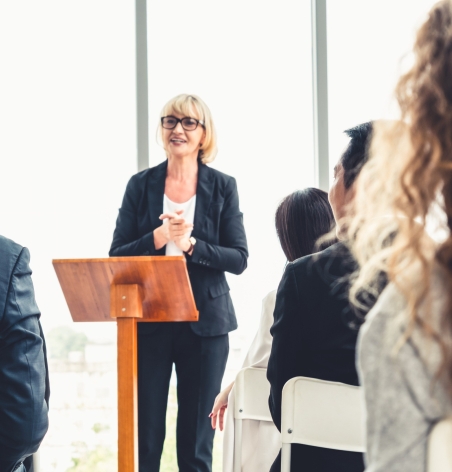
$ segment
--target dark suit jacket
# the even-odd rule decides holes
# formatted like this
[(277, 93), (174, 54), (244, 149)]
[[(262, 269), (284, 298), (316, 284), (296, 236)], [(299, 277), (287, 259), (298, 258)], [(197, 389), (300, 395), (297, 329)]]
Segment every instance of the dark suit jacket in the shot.
[(36, 452), (48, 428), (48, 406), (49, 392), (48, 373), (44, 339), (39, 321), (40, 313), (35, 301), (29, 261), (29, 251), (0, 235), (0, 472), (11, 472), (24, 461), (28, 462), (27, 470), (31, 470), (31, 455)]
[[(301, 258), (288, 265), (278, 289), (274, 314), (274, 323), (271, 329), (273, 340), (267, 375), (271, 386), (269, 402), (270, 410), (276, 426), (281, 429), (281, 403), (283, 386), (290, 379), (297, 376), (303, 376), (358, 385), (358, 378), (355, 365), (355, 349), (358, 330), (349, 328), (350, 314), (346, 276), (355, 271), (355, 266), (347, 249), (342, 243), (338, 243), (319, 253)], [(293, 445), (292, 450), (292, 471), (304, 470), (319, 472), (360, 472), (364, 470), (362, 454), (298, 445)], [(280, 457), (272, 467), (272, 471), (280, 470)]]
[[(246, 270), (248, 253), (242, 213), (240, 212), (236, 180), (199, 162), (196, 205), (192, 235), (197, 241), (192, 256), (187, 256), (187, 268), (196, 304), (200, 315), (199, 322), (191, 324), (193, 331), (200, 336), (213, 336), (225, 334), (238, 327), (224, 271), (239, 274)], [(163, 223), (158, 218), (163, 212), (163, 202), (167, 165), (167, 160), (159, 165), (136, 174), (129, 181), (119, 213), (109, 256), (165, 255), (165, 246), (157, 251), (154, 246), (153, 231)], [(158, 323), (139, 323), (139, 333), (149, 333), (158, 328)]]

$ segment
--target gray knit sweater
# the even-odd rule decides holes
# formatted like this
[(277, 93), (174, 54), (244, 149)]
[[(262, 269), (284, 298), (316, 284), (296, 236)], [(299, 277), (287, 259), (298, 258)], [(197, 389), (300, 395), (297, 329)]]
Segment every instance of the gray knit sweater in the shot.
[[(374, 307), (370, 312), (361, 330), (358, 342), (358, 368), (364, 393), (367, 415), (366, 421), (367, 433), (366, 472), (424, 472), (426, 468), (427, 441), (430, 430), (437, 421), (450, 414), (452, 410), (452, 401), (440, 381), (434, 381), (441, 357), (439, 347), (423, 335), (419, 330), (415, 330), (409, 340), (396, 351), (396, 346), (404, 330), (406, 323), (404, 313), (406, 306), (404, 299), (394, 286), (390, 285), (385, 290)], [(433, 298), (432, 307), (434, 325), (438, 328), (441, 313), (444, 309), (444, 286), (438, 272), (433, 278)]]

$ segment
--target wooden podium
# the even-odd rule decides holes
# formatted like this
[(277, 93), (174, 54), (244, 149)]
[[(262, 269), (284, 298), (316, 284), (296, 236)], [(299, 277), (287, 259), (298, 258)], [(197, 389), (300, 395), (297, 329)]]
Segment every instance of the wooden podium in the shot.
[(138, 472), (137, 386), (137, 322), (159, 322), (198, 321), (198, 314), (191, 289), (184, 256), (147, 256), (145, 257), (117, 257), (101, 259), (79, 259), (53, 260), (53, 264), (72, 317), (75, 322), (100, 321), (117, 321), (118, 413), (118, 472)]

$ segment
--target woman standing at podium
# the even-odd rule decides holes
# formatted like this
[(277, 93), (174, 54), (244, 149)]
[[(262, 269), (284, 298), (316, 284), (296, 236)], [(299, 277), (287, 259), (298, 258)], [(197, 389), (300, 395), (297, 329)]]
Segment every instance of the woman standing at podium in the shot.
[[(224, 272), (240, 274), (247, 268), (248, 249), (235, 179), (207, 166), (216, 157), (216, 136), (213, 122), (209, 109), (198, 96), (182, 94), (172, 99), (163, 107), (159, 131), (167, 157), (163, 163), (134, 175), (129, 181), (118, 216), (109, 256), (165, 255), (185, 255), (190, 280), (200, 319), (195, 323), (138, 323), (138, 400), (139, 466), (141, 472), (158, 472), (165, 435), (165, 423), (169, 384), (174, 363), (177, 376), (178, 414), (177, 423), (177, 455), (180, 472), (211, 472), (213, 432), (208, 416), (215, 397), (220, 389), (229, 349), (228, 332), (237, 328), (237, 322)], [(177, 286), (173, 295), (177, 298)]]

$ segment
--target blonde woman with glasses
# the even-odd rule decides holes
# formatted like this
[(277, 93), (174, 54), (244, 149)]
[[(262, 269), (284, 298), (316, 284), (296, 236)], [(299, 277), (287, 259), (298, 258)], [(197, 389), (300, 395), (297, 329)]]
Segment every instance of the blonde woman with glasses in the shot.
[[(159, 132), (167, 158), (163, 163), (134, 175), (129, 181), (119, 213), (109, 256), (166, 255), (185, 255), (190, 280), (199, 315), (199, 323), (139, 323), (138, 328), (138, 399), (139, 467), (141, 472), (155, 472), (159, 470), (165, 434), (165, 421), (169, 385), (174, 363), (177, 378), (178, 415), (177, 422), (177, 455), (180, 472), (211, 472), (214, 430), (210, 427), (209, 412), (220, 387), (229, 351), (228, 333), (238, 327), (225, 273), (241, 274), (247, 267), (248, 250), (235, 179), (207, 166), (216, 157), (216, 134), (210, 110), (198, 96), (184, 94), (171, 99), (162, 110)], [(177, 287), (174, 287), (174, 298), (178, 296)]]
[[(371, 158), (359, 177), (355, 202), (355, 216), (348, 227), (354, 254), (361, 267), (351, 291), (352, 298), (359, 306), (378, 294), (381, 275), (387, 274), (390, 284), (382, 293), (376, 305), (368, 315), (360, 333), (358, 362), (367, 410), (367, 433), (366, 472), (424, 472), (426, 468), (427, 438), (434, 424), (452, 412), (452, 62), (452, 0), (442, 0), (432, 8), (427, 19), (418, 32), (414, 48), (414, 66), (399, 80), (396, 93), (402, 116), (401, 122), (376, 124), (371, 149)], [(437, 224), (443, 223), (442, 240), (435, 242), (428, 234), (429, 220), (440, 213)]]

